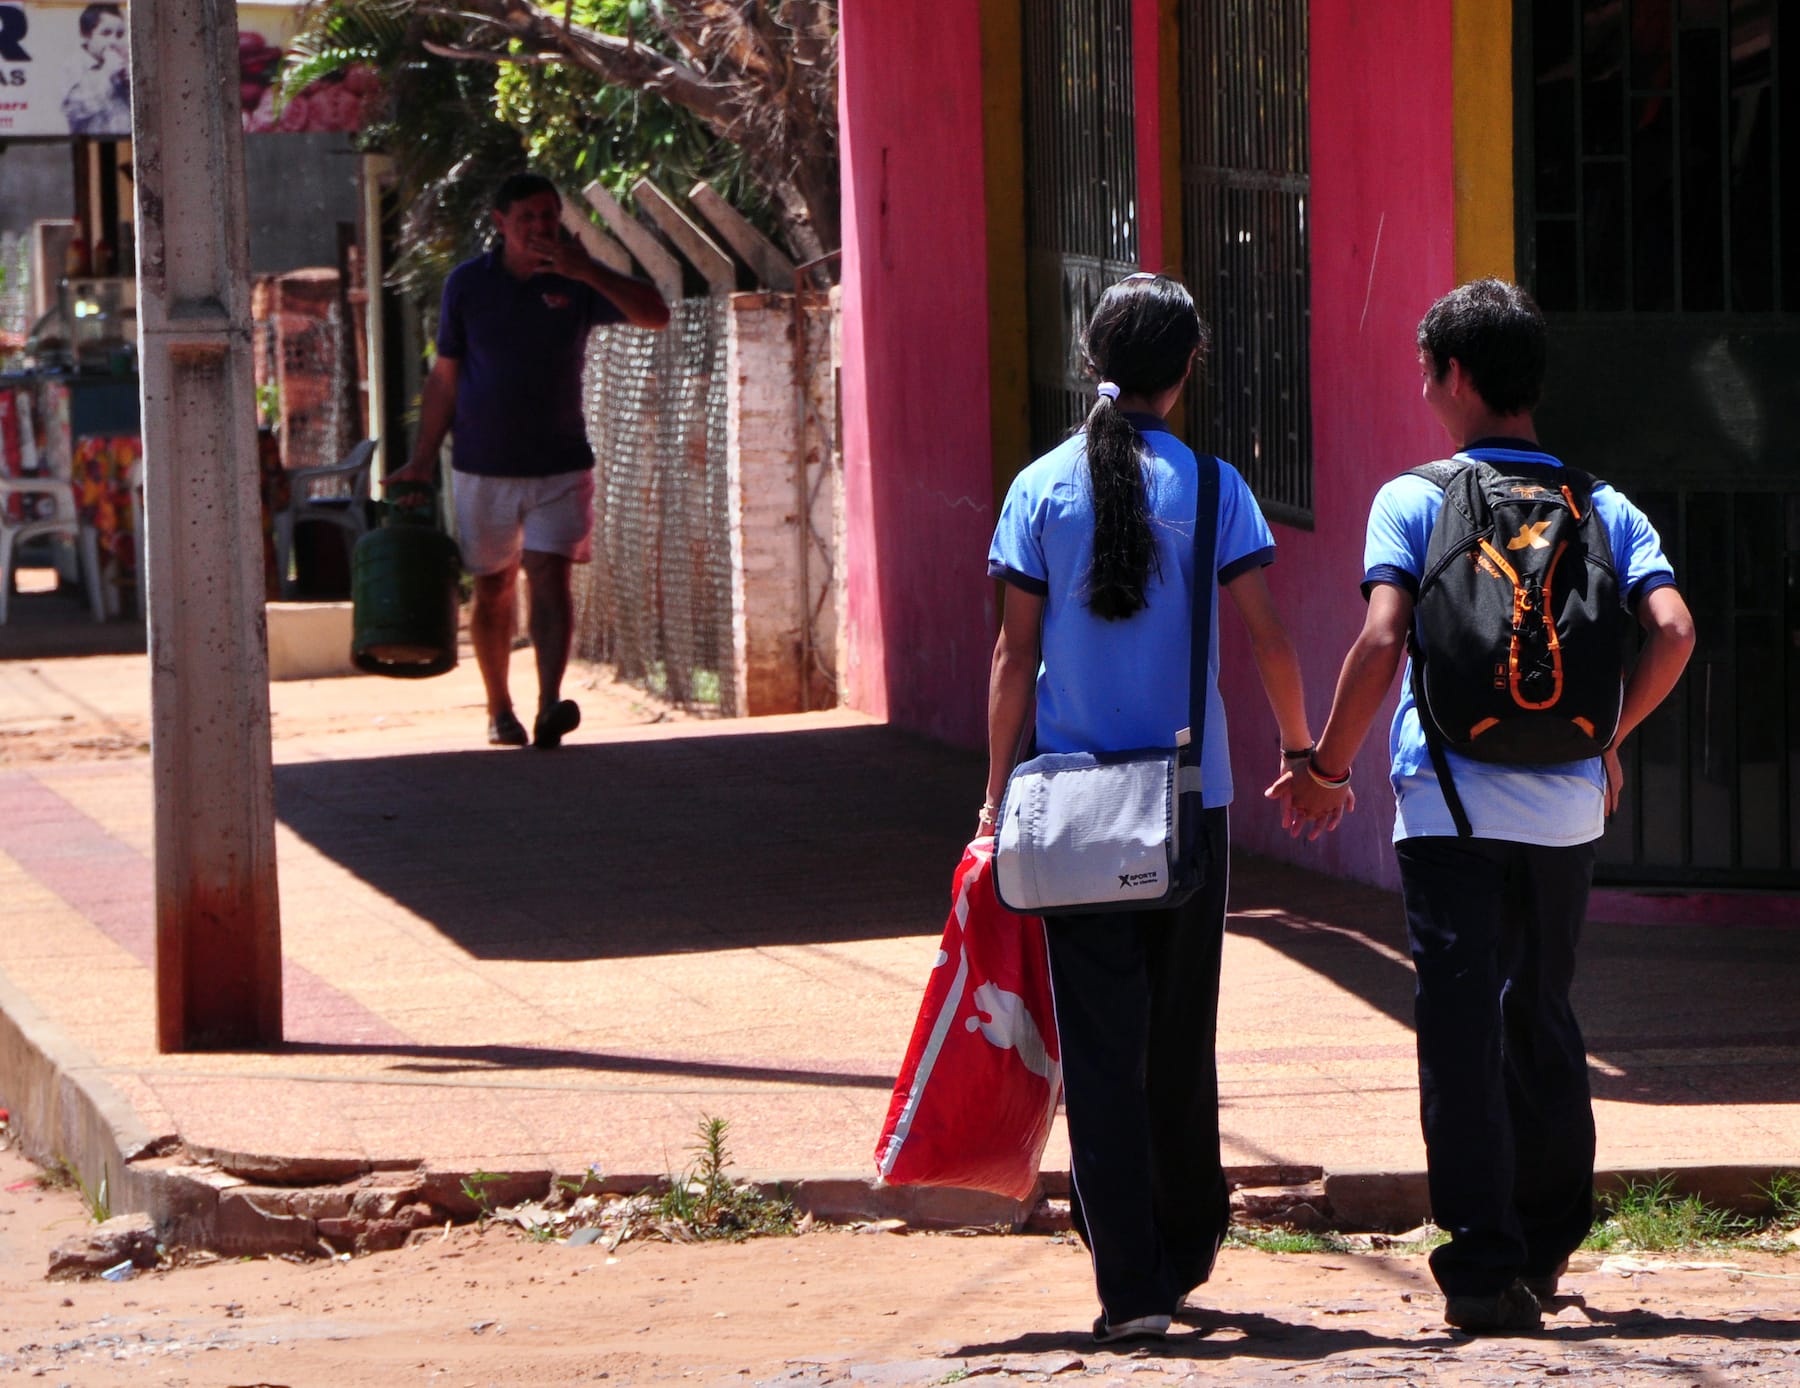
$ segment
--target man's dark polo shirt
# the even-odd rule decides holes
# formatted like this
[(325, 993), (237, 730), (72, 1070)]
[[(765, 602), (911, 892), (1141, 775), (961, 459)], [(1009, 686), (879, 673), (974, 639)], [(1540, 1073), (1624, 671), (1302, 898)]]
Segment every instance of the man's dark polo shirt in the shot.
[(499, 248), (460, 264), (446, 280), (437, 336), (437, 354), (460, 362), (453, 422), (453, 468), (464, 473), (508, 477), (540, 477), (589, 469), (593, 464), (582, 411), (581, 383), (589, 328), (622, 320), (623, 315), (610, 301), (587, 286), (556, 274), (540, 273), (520, 281), (504, 269)]

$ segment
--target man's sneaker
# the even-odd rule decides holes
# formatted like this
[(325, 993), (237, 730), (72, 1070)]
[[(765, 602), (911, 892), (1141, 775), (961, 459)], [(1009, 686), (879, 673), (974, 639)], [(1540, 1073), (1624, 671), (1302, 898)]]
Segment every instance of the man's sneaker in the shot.
[(579, 726), (581, 716), (578, 705), (572, 700), (564, 699), (539, 713), (535, 721), (533, 745), (542, 749), (551, 749), (559, 746), (564, 736)]
[(523, 747), (528, 745), (530, 739), (528, 733), (514, 712), (510, 708), (490, 716), (487, 739), (489, 744), (495, 746)]
[(1096, 1343), (1104, 1344), (1136, 1339), (1159, 1339), (1167, 1336), (1171, 1323), (1171, 1316), (1162, 1314), (1134, 1318), (1115, 1325), (1108, 1324), (1103, 1315), (1095, 1320), (1092, 1331)]
[(1547, 1273), (1533, 1276), (1521, 1276), (1519, 1282), (1541, 1303), (1549, 1301), (1557, 1296), (1561, 1277), (1568, 1272), (1568, 1259), (1564, 1258), (1554, 1269)]
[(1520, 1281), (1516, 1280), (1496, 1296), (1449, 1296), (1446, 1301), (1445, 1320), (1448, 1325), (1471, 1334), (1491, 1334), (1539, 1330), (1543, 1316), (1538, 1300)]

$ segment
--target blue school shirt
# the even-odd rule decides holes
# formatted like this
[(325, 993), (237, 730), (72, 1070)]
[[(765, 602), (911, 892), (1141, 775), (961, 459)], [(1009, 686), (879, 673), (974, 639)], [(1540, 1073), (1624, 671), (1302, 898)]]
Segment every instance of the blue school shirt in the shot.
[[(1451, 774), (1475, 836), (1546, 846), (1569, 846), (1589, 842), (1603, 834), (1605, 778), (1601, 757), (1560, 764), (1525, 767), (1478, 762), (1445, 748)], [(1433, 527), (1444, 500), (1444, 490), (1424, 478), (1407, 473), (1385, 484), (1374, 500), (1366, 533), (1364, 594), (1376, 583), (1394, 584), (1416, 597)], [(1457, 835), (1431, 759), (1413, 697), (1409, 657), (1390, 734), (1391, 782), (1398, 803), (1393, 838)], [(1655, 527), (1635, 505), (1608, 484), (1599, 483), (1590, 502), (1608, 532), (1622, 605), (1634, 612), (1646, 593), (1675, 582)], [(1504, 466), (1513, 461), (1561, 466), (1559, 459), (1518, 442), (1511, 446), (1482, 441), (1454, 455)]]
[[(1130, 414), (1143, 439), (1146, 491), (1157, 557), (1146, 580), (1146, 606), (1124, 620), (1109, 621), (1091, 614), (1085, 599), (1092, 562), (1094, 517), (1083, 435), (1074, 436), (1021, 471), (1008, 491), (990, 548), (988, 574), (1045, 599), (1041, 661), (1036, 684), (1036, 751), (1117, 751), (1172, 746), (1176, 732), (1188, 725), (1194, 546), (1191, 539), (1200, 466), (1194, 454), (1154, 416)], [(1203, 802), (1209, 807), (1226, 806), (1232, 797), (1228, 731), (1218, 688), (1217, 587), (1274, 559), (1274, 539), (1247, 485), (1231, 465), (1218, 461), (1220, 487), (1205, 723), (1201, 752)]]
[(595, 461), (587, 440), (581, 388), (589, 331), (593, 326), (622, 321), (623, 314), (607, 299), (582, 282), (542, 272), (521, 280), (505, 271), (499, 248), (458, 265), (445, 282), (436, 342), (438, 355), (460, 362), (452, 425), (454, 469), (468, 474), (503, 477), (542, 477), (590, 469)]

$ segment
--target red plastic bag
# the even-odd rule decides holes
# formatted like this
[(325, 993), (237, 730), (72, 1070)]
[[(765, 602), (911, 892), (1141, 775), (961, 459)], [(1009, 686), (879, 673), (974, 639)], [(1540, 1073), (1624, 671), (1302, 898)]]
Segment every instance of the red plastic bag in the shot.
[(968, 845), (953, 881), (953, 906), (875, 1154), (878, 1171), (887, 1183), (977, 1188), (1021, 1200), (1032, 1194), (1061, 1090), (1061, 1069), (1042, 920), (1010, 913), (998, 903), (992, 883), (992, 838), (981, 838)]

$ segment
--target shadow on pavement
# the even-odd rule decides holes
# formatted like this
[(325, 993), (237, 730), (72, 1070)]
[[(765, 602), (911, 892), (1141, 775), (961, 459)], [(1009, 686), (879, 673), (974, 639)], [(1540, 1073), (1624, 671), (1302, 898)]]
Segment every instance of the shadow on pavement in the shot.
[(398, 1057), (395, 1063), (383, 1067), (384, 1073), (412, 1073), (424, 1075), (468, 1074), (489, 1071), (513, 1073), (540, 1070), (570, 1070), (669, 1076), (682, 1078), (869, 1089), (885, 1092), (893, 1089), (894, 1076), (673, 1059), (568, 1048), (498, 1045), (464, 1047), (408, 1044), (289, 1042), (280, 1045), (280, 1054), (321, 1056), (374, 1055)]
[(93, 621), (85, 599), (78, 591), (13, 593), (7, 622), (0, 626), (0, 660), (30, 660), (141, 653), (147, 650), (147, 631), (144, 620), (129, 611), (129, 594), (125, 616), (101, 623)]
[[(1180, 1314), (1180, 1324), (1166, 1339), (1129, 1341), (1098, 1347), (1087, 1331), (1031, 1332), (1007, 1340), (961, 1346), (944, 1352), (949, 1359), (1038, 1354), (1059, 1351), (1086, 1354), (1103, 1351), (1129, 1355), (1145, 1369), (1158, 1362), (1251, 1358), (1319, 1361), (1336, 1354), (1417, 1348), (1421, 1342), (1415, 1337), (1382, 1335), (1350, 1327), (1324, 1327), (1305, 1320), (1286, 1320), (1256, 1312), (1209, 1308)], [(1213, 1340), (1215, 1333), (1229, 1330), (1237, 1333)]]
[[(965, 1345), (944, 1351), (946, 1360), (1067, 1352), (1085, 1355), (1101, 1348), (1132, 1357), (1137, 1368), (1149, 1369), (1158, 1362), (1245, 1359), (1320, 1362), (1337, 1355), (1394, 1353), (1414, 1364), (1414, 1370), (1430, 1378), (1429, 1360), (1445, 1351), (1483, 1344), (1520, 1361), (1513, 1368), (1521, 1370), (1546, 1348), (1574, 1343), (1591, 1346), (1584, 1354), (1602, 1353), (1607, 1342), (1672, 1341), (1699, 1339), (1786, 1343), (1800, 1340), (1800, 1323), (1753, 1314), (1737, 1320), (1666, 1316), (1637, 1308), (1618, 1313), (1587, 1311), (1588, 1323), (1547, 1323), (1540, 1333), (1482, 1340), (1435, 1325), (1431, 1334), (1389, 1334), (1346, 1326), (1327, 1326), (1305, 1319), (1288, 1320), (1257, 1312), (1207, 1308), (1179, 1314), (1180, 1325), (1164, 1340), (1132, 1341), (1099, 1348), (1086, 1331), (1031, 1332), (1001, 1341)], [(1414, 1378), (1385, 1370), (1382, 1359), (1344, 1363), (1345, 1378)], [(1624, 1351), (1625, 1363), (1609, 1364), (1589, 1359), (1582, 1372), (1646, 1369), (1634, 1351)], [(1688, 1381), (1711, 1376), (1693, 1366), (1668, 1361), (1654, 1366), (1665, 1375)], [(1420, 1313), (1435, 1322), (1437, 1311)], [(1566, 1365), (1550, 1372), (1570, 1372)]]
[[(1792, 980), (1800, 975), (1800, 932), (1778, 926), (1644, 925), (1589, 924), (1582, 942), (1574, 1002), (1594, 1064), (1589, 1075), (1596, 1099), (1649, 1104), (1800, 1104), (1800, 1033), (1791, 1004)], [(1268, 945), (1412, 1031), (1414, 979), (1397, 896), (1265, 859), (1234, 859), (1231, 932)]]
[[(577, 960), (901, 937), (938, 932), (981, 784), (982, 759), (885, 726), (737, 732), (738, 725), (687, 735), (568, 745), (556, 752), (490, 750), (277, 766), (277, 807), (284, 823), (327, 855), (482, 959)], [(1592, 1055), (1596, 1098), (1642, 1104), (1800, 1104), (1800, 1026), (1793, 1021), (1790, 980), (1800, 975), (1800, 931), (1771, 927), (1598, 925), (1589, 927), (1575, 999)], [(1235, 859), (1231, 931), (1260, 942), (1411, 1031), (1413, 977), (1395, 896), (1268, 860)], [(420, 1062), (487, 1064), (481, 1056), (452, 1054)]]
[(566, 745), (557, 751), (501, 750), (285, 765), (275, 768), (278, 816), (319, 851), (420, 916), (477, 957), (516, 960), (572, 960), (906, 936), (941, 930), (952, 875), (979, 805), (984, 765), (978, 757), (880, 726), (758, 733), (733, 731), (648, 740)]

